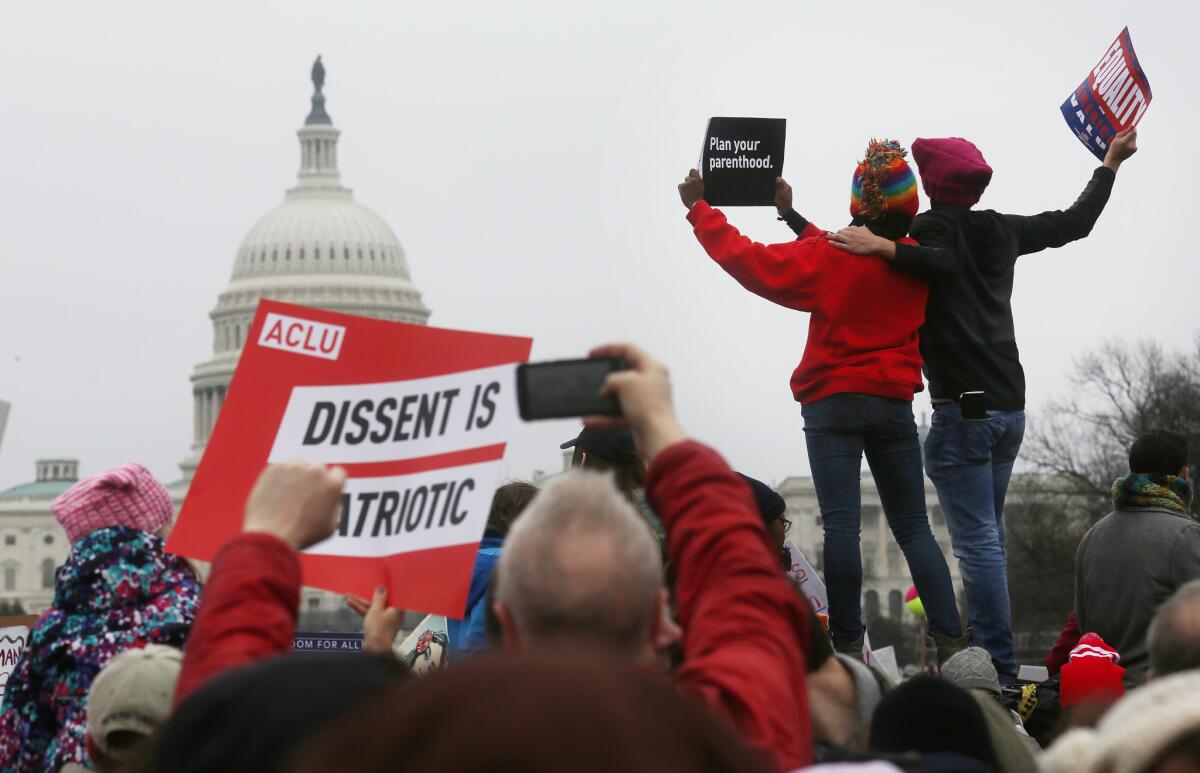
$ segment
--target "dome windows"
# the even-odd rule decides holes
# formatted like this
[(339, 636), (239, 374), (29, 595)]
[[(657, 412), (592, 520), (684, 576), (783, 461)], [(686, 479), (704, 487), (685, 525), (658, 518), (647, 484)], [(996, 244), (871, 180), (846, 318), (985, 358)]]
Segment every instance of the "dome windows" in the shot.
[(314, 259), (319, 261), (320, 257), (320, 249), (319, 245), (318, 245), (314, 247)]
[(291, 257), (291, 249), (290, 244), (286, 249), (285, 256), (285, 260), (290, 261)]
[(350, 259), (350, 255), (348, 247), (344, 247), (343, 249), (344, 259), (348, 261)]
[(305, 258), (305, 250), (303, 246), (302, 245), (299, 249), (299, 259), (302, 260)]

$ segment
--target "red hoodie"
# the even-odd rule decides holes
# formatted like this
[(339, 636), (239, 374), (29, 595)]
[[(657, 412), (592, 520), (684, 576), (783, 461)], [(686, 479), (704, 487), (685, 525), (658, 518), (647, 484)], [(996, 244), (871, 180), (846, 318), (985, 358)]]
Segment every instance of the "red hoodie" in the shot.
[[(810, 313), (809, 332), (802, 360), (791, 377), (791, 388), (796, 401), (807, 404), (837, 393), (854, 392), (907, 400), (923, 389), (918, 331), (924, 320), (928, 286), (921, 281), (892, 270), (885, 261), (875, 257), (856, 256), (830, 244), (821, 229), (809, 224), (798, 240), (782, 244), (766, 245), (749, 240), (728, 223), (724, 215), (701, 200), (692, 207), (687, 216), (700, 243), (718, 264), (748, 290), (779, 305)], [(905, 238), (901, 243), (916, 243)]]

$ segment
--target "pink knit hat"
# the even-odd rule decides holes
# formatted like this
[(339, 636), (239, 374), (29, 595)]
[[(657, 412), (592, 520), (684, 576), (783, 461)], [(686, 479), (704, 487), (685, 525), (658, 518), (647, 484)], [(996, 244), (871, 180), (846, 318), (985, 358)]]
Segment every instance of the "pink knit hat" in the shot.
[(115, 526), (126, 526), (153, 533), (172, 519), (173, 506), (167, 491), (141, 464), (134, 462), (92, 476), (77, 483), (53, 501), (51, 509), (72, 543), (94, 530)]
[(918, 168), (924, 189), (932, 204), (971, 206), (977, 203), (990, 181), (993, 171), (974, 144), (962, 138), (953, 137), (930, 139), (918, 138), (912, 143), (911, 151)]

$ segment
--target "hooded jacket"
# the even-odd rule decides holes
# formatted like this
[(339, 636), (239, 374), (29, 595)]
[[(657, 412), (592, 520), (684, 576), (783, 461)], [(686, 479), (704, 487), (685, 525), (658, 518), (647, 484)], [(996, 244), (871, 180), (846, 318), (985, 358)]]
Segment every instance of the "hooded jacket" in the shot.
[(770, 245), (753, 242), (728, 223), (724, 215), (701, 200), (687, 214), (697, 239), (712, 259), (746, 289), (779, 305), (811, 314), (803, 356), (790, 381), (794, 399), (805, 405), (837, 393), (854, 392), (910, 401), (923, 387), (917, 330), (924, 320), (928, 285), (893, 269), (877, 258), (853, 255), (829, 243), (821, 229), (806, 222), (796, 241)]
[(182, 558), (165, 552), (162, 538), (131, 527), (110, 527), (90, 532), (75, 542), (65, 564), (58, 569), (52, 606), (35, 623), (28, 642), (7, 685), (0, 722), (0, 770), (57, 771), (68, 762), (86, 762), (86, 700), (93, 678), (112, 657), (126, 650), (154, 643), (182, 648), (196, 610), (200, 589), (196, 575)]

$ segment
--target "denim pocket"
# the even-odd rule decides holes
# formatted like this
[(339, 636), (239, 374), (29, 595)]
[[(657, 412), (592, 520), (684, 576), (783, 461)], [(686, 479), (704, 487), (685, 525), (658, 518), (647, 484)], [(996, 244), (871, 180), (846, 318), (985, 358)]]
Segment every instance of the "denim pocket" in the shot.
[(933, 422), (925, 442), (924, 449), (926, 468), (931, 473), (951, 467), (985, 463), (991, 459), (992, 438), (995, 420), (964, 420), (957, 416), (946, 416), (944, 420)]

